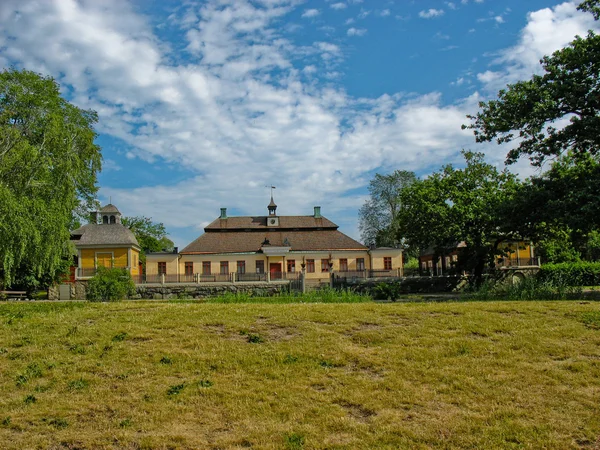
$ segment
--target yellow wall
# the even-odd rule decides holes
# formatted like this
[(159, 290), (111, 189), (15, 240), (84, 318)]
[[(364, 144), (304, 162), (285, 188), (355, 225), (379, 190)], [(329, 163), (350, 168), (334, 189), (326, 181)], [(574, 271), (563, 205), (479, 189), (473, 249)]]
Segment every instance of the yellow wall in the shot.
[(139, 251), (135, 249), (132, 249), (131, 252), (132, 257), (131, 266), (131, 274), (134, 275), (138, 275), (140, 274), (139, 265)]
[[(246, 273), (256, 273), (256, 260), (264, 260), (264, 271), (268, 272), (270, 263), (281, 263), (282, 271), (287, 272), (287, 260), (295, 259), (295, 271), (300, 273), (303, 260), (314, 259), (315, 272), (306, 272), (307, 279), (325, 279), (329, 277), (328, 272), (321, 272), (321, 259), (329, 259), (330, 252), (300, 253), (289, 252), (286, 256), (269, 256), (267, 263), (267, 255), (258, 254), (182, 255), (179, 265), (179, 273), (185, 274), (185, 262), (193, 262), (194, 273), (202, 273), (202, 261), (211, 261), (211, 274), (220, 274), (220, 261), (229, 261), (229, 273), (237, 272), (237, 261), (244, 260)], [(363, 258), (366, 270), (370, 269), (370, 257), (367, 251), (332, 251), (331, 256), (333, 260), (333, 272), (340, 271), (339, 259), (347, 259), (349, 271), (357, 271), (356, 262), (357, 258)], [(374, 251), (373, 262), (374, 268), (383, 269), (383, 256), (392, 256), (392, 266), (394, 270), (401, 267), (402, 256), (400, 250)], [(157, 274), (157, 263), (151, 265), (147, 263), (147, 274)], [(152, 261), (158, 261), (157, 256), (152, 255)], [(149, 272), (151, 267), (154, 272)], [(166, 273), (170, 273), (168, 267)]]
[(531, 246), (529, 242), (519, 241), (521, 242), (504, 242), (499, 245), (500, 250), (508, 251), (506, 257), (512, 260), (516, 260), (518, 254), (518, 258), (522, 260), (530, 259), (532, 256)]
[(128, 248), (103, 248), (99, 249), (98, 248), (94, 249), (81, 249), (81, 262), (80, 264), (82, 268), (96, 268), (96, 253), (113, 253), (113, 267), (128, 267)]
[[(139, 270), (137, 264), (134, 266), (134, 260), (139, 263), (139, 251), (135, 249), (121, 248), (113, 248), (107, 247), (105, 248), (81, 249), (80, 267), (84, 269), (92, 269), (97, 267), (97, 254), (105, 254), (112, 253), (112, 267), (119, 268), (123, 268), (130, 267), (130, 273), (133, 275), (139, 275)], [(128, 251), (131, 250), (131, 261), (128, 260)]]
[(401, 250), (395, 249), (386, 250), (372, 250), (371, 254), (372, 256), (372, 270), (384, 270), (384, 257), (392, 257), (392, 270), (399, 270), (402, 266), (402, 254)]
[[(178, 258), (179, 254), (170, 253), (165, 254), (146, 255), (146, 275), (158, 275), (158, 262), (166, 262), (166, 275), (174, 275), (178, 274)], [(184, 273), (183, 271), (179, 273)]]

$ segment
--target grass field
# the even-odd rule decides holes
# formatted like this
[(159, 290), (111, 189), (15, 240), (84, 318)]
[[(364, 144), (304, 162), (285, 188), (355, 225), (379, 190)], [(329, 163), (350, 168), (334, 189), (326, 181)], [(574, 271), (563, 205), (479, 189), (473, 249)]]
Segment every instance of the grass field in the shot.
[(211, 304), (148, 302), (101, 303), (38, 303), (0, 303), (0, 449), (46, 448), (65, 449), (102, 448), (365, 448), (598, 448), (600, 443), (600, 303), (574, 302), (483, 302), (399, 304)]

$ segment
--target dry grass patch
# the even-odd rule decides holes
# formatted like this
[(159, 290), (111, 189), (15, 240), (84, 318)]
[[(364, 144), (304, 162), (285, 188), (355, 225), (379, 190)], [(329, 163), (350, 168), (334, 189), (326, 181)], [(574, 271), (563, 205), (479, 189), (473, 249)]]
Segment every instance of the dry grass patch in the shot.
[(510, 302), (422, 304), (212, 304), (137, 302), (102, 304), (78, 303), (0, 303), (0, 448), (54, 448), (58, 449), (113, 448), (431, 448), (597, 448), (600, 426), (600, 304), (571, 302)]

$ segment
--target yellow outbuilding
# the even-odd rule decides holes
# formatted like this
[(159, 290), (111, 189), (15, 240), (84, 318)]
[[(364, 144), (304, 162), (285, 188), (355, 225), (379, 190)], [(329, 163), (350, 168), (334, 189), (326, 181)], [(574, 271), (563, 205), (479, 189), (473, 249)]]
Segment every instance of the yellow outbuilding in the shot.
[(75, 279), (86, 279), (92, 277), (100, 266), (112, 268), (125, 268), (134, 276), (139, 276), (139, 259), (140, 247), (134, 234), (121, 223), (121, 213), (114, 205), (108, 204), (99, 210), (91, 213), (90, 218), (90, 223), (71, 232), (71, 240), (77, 249), (77, 265), (75, 275)]

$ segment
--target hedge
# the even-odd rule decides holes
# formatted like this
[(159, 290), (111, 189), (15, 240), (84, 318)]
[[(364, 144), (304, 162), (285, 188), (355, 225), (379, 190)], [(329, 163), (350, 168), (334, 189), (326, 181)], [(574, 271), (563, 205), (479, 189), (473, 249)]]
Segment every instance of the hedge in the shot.
[(595, 286), (600, 285), (600, 262), (566, 262), (568, 263), (550, 264), (542, 265), (537, 276), (542, 281), (548, 281), (555, 285), (582, 286)]

